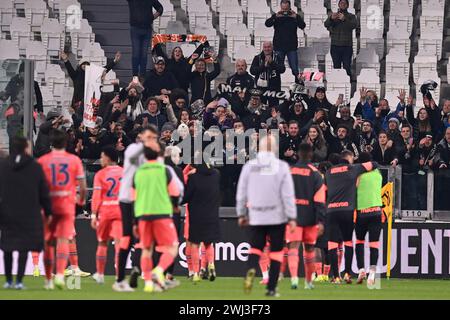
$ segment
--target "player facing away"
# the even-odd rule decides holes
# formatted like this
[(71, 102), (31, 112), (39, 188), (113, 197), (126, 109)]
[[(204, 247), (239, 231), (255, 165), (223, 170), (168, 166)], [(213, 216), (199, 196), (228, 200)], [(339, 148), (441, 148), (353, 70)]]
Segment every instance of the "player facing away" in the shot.
[[(381, 193), (382, 185), (382, 176), (378, 169), (363, 174), (358, 178), (357, 196), (357, 213), (355, 226), (356, 242), (355, 246), (357, 262), (359, 273), (357, 283), (361, 285), (366, 277), (364, 265), (364, 249), (365, 237), (368, 232), (369, 235), (370, 261), (369, 275), (367, 279), (368, 286), (375, 283), (376, 268), (379, 252), (379, 239), (381, 231), (382, 217), (382, 213), (381, 209), (382, 205)], [(361, 153), (359, 157), (359, 162), (366, 162), (371, 161), (371, 153)]]
[(141, 275), (140, 264), (140, 255), (141, 249), (135, 247), (132, 261), (133, 267), (130, 277), (130, 285), (125, 279), (125, 271), (127, 259), (133, 244), (137, 244), (137, 240), (133, 236), (134, 204), (133, 183), (134, 175), (139, 166), (146, 162), (143, 152), (144, 146), (156, 142), (158, 135), (157, 129), (152, 126), (141, 129), (137, 137), (137, 142), (129, 145), (125, 151), (124, 158), (123, 175), (119, 192), (119, 203), (121, 211), (122, 225), (122, 237), (120, 243), (120, 248), (118, 258), (118, 264), (117, 277), (112, 290), (119, 292), (130, 292), (134, 291), (133, 287), (137, 287), (137, 278)]
[(323, 233), (323, 226), (325, 218), (325, 186), (321, 174), (312, 164), (313, 151), (312, 146), (306, 143), (302, 143), (298, 149), (299, 161), (291, 167), (291, 172), (294, 184), (297, 210), (297, 226), (292, 234), (287, 227), (285, 237), (289, 249), (288, 256), (288, 263), (291, 276), (291, 289), (298, 289), (298, 282), (299, 248), (301, 243), (303, 243), (303, 254), (305, 274), (305, 289), (314, 289), (312, 277), (315, 267), (315, 256), (314, 247), (319, 233)]
[(96, 231), (98, 243), (96, 255), (96, 272), (92, 278), (99, 284), (104, 284), (104, 275), (107, 258), (108, 240), (114, 240), (115, 250), (115, 264), (117, 269), (117, 263), (120, 244), (120, 239), (122, 236), (122, 226), (121, 215), (118, 198), (120, 183), (123, 173), (123, 168), (117, 165), (118, 157), (118, 153), (113, 146), (106, 146), (102, 151), (100, 160), (102, 169), (95, 174), (93, 189), (94, 187), (91, 206), (91, 226)]
[[(50, 224), (46, 225), (45, 233), (44, 261), (46, 277), (45, 289), (52, 290), (55, 286), (61, 289), (65, 287), (64, 278), (64, 271), (68, 261), (69, 255), (69, 240), (73, 239), (75, 232), (75, 209), (76, 203), (84, 205), (86, 197), (86, 180), (81, 160), (76, 156), (65, 151), (67, 140), (67, 134), (59, 130), (54, 130), (51, 136), (51, 141), (52, 151), (38, 159), (38, 161), (42, 167), (49, 187), (52, 204), (53, 218)], [(56, 246), (56, 274), (53, 282), (52, 278), (55, 256), (55, 244)], [(79, 197), (77, 201), (76, 187), (79, 186)]]
[(244, 292), (250, 293), (253, 286), (254, 279), (260, 258), (268, 236), (270, 239), (270, 265), (266, 296), (273, 297), (279, 296), (276, 290), (283, 254), (284, 237), (287, 223), (289, 223), (289, 232), (294, 232), (296, 225), (296, 213), (294, 187), (288, 164), (276, 158), (275, 153), (278, 148), (276, 140), (273, 136), (260, 138), (260, 151), (255, 158), (244, 165), (239, 178), (236, 196), (236, 208), (240, 227), (249, 226), (250, 242), (251, 247), (248, 259), (248, 270), (244, 282)]
[(219, 217), (220, 195), (220, 173), (208, 163), (194, 165), (195, 173), (191, 174), (187, 184), (183, 201), (189, 205), (189, 239), (191, 246), (191, 257), (194, 270), (192, 282), (197, 283), (201, 280), (200, 271), (200, 259), (199, 255), (200, 243), (204, 244), (207, 270), (202, 273), (207, 275), (202, 277), (214, 281), (216, 277), (214, 258), (215, 256), (213, 243), (220, 241), (220, 221)]
[[(150, 147), (145, 147), (144, 154), (147, 160), (136, 172), (134, 178), (134, 185), (136, 198), (134, 208), (135, 217), (138, 221), (138, 225), (135, 229), (136, 235), (140, 240), (140, 244), (142, 248), (141, 263), (141, 267), (145, 282), (144, 292), (162, 292), (165, 288), (165, 279), (164, 272), (173, 262), (178, 252), (178, 236), (171, 216), (173, 212), (173, 207), (178, 205), (180, 194), (179, 189), (172, 173), (165, 165), (157, 161), (158, 155), (160, 148), (159, 144), (155, 141)], [(155, 244), (162, 248), (162, 253), (157, 266), (153, 268), (152, 256)]]
[(352, 151), (344, 150), (340, 156), (330, 157), (330, 161), (334, 164), (325, 174), (325, 178), (327, 189), (327, 226), (329, 230), (328, 250), (333, 278), (332, 282), (338, 284), (342, 282), (339, 272), (337, 250), (341, 237), (344, 243), (345, 250), (344, 254), (345, 260), (344, 281), (348, 284), (352, 284), (351, 275), (351, 267), (353, 256), (353, 243), (352, 239), (354, 226), (353, 217), (356, 206), (356, 184), (358, 176), (363, 173), (370, 171), (377, 167), (376, 162), (368, 162), (360, 164), (353, 164), (354, 158)]

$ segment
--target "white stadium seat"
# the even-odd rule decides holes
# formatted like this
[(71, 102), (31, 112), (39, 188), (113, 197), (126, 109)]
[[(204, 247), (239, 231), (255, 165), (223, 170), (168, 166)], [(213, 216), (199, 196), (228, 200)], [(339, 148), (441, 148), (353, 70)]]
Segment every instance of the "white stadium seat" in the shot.
[(421, 29), (421, 33), (419, 41), (419, 51), (425, 48), (429, 49), (434, 51), (438, 59), (440, 59), (442, 54), (442, 42), (443, 38), (442, 27), (441, 29), (436, 25), (427, 25), (426, 28)]
[(47, 65), (49, 62), (49, 58), (48, 58), (46, 49), (40, 41), (29, 41), (26, 50), (26, 58), (35, 61), (35, 80), (39, 82), (44, 76)]
[(262, 43), (266, 41), (272, 41), (274, 32), (273, 28), (266, 28), (264, 24), (260, 24), (256, 26), (254, 34), (254, 45), (258, 52), (262, 51)]
[(78, 29), (74, 29), (70, 30), (71, 40), (72, 51), (78, 55), (76, 56), (80, 56), (82, 55), (81, 51), (86, 45), (95, 41), (95, 35), (92, 31), (92, 29), (87, 20), (88, 19), (82, 19), (81, 21), (80, 28)]
[(0, 60), (13, 59), (19, 59), (19, 49), (16, 42), (12, 40), (0, 40), (0, 49), (1, 47), (0, 54)]
[(189, 12), (189, 26), (190, 30), (194, 29), (196, 25), (202, 25), (200, 24), (208, 25), (212, 25), (212, 14), (209, 10), (209, 7), (205, 4), (203, 8), (203, 6), (195, 7), (191, 8)]
[(326, 73), (327, 87), (327, 95), (329, 96), (330, 92), (336, 92), (336, 97), (331, 100), (332, 104), (336, 100), (339, 94), (344, 94), (344, 100), (349, 101), (351, 92), (351, 85), (350, 78), (344, 69), (332, 69)]
[(1, 31), (7, 31), (11, 30), (9, 28), (12, 21), (13, 16), (17, 15), (16, 14), (16, 10), (15, 12), (13, 0), (3, 0), (1, 1), (0, 2), (0, 21)]
[(63, 49), (64, 45), (65, 38), (64, 31), (64, 27), (60, 25), (57, 19), (49, 18), (45, 18), (41, 28), (42, 41), (47, 50), (49, 56), (58, 56), (60, 51)]
[(44, 18), (48, 18), (48, 12), (47, 7), (45, 2), (41, 0), (27, 0), (25, 3), (25, 15), (27, 19), (32, 31), (40, 31), (40, 28), (43, 22)]
[(102, 66), (106, 65), (106, 59), (104, 51), (101, 47), (99, 43), (95, 42), (93, 43), (87, 44), (82, 50), (82, 59), (85, 59), (92, 63)]
[(315, 47), (319, 55), (325, 56), (328, 51), (329, 53), (331, 42), (328, 31), (325, 27), (323, 23), (314, 22), (317, 23), (310, 28), (312, 29), (305, 29), (306, 47)]
[(165, 33), (165, 31), (170, 20), (171, 21), (176, 21), (176, 13), (173, 4), (168, 1), (160, 1), (163, 6), (164, 10), (164, 14), (153, 21), (153, 28), (155, 32), (160, 33)]
[(242, 46), (246, 46), (251, 44), (251, 40), (250, 33), (246, 26), (243, 24), (233, 24), (229, 26), (227, 40), (227, 52), (229, 57), (234, 61), (234, 56), (235, 48)]
[(410, 15), (411, 17), (413, 8), (414, 0), (390, 0), (390, 14), (409, 15)]
[(62, 101), (63, 96), (64, 92), (64, 87), (68, 86), (68, 81), (66, 80), (65, 75), (60, 66), (56, 64), (48, 64), (45, 73), (45, 81), (46, 85), (51, 91), (53, 95), (57, 101)]
[(363, 29), (361, 30), (360, 39), (360, 48), (366, 48), (373, 47), (380, 58), (384, 56), (384, 47), (383, 30), (373, 29)]
[(419, 51), (418, 55), (414, 57), (414, 63), (412, 64), (413, 68), (413, 75), (414, 83), (419, 84), (419, 79), (421, 76), (423, 74), (431, 72), (437, 72), (437, 64), (438, 60), (436, 56), (431, 51), (428, 55), (426, 51)]
[(269, 8), (266, 3), (266, 5), (262, 4), (260, 0), (249, 0), (249, 3), (247, 17), (247, 25), (252, 34), (253, 34), (256, 29), (256, 26), (263, 24), (264, 24), (267, 19), (271, 17), (271, 13)]
[(409, 78), (409, 71), (410, 67), (409, 60), (409, 56), (406, 56), (403, 51), (399, 50), (391, 49), (389, 53), (386, 56), (386, 74), (395, 73), (399, 74), (403, 74), (405, 78)]
[(219, 30), (222, 34), (227, 35), (227, 32), (230, 25), (235, 24), (242, 24), (243, 22), (243, 15), (240, 7), (237, 3), (237, 0), (235, 5), (227, 3), (225, 3), (219, 7), (218, 12), (219, 10)]
[(411, 34), (413, 25), (413, 17), (410, 15), (390, 15), (389, 18), (389, 31), (393, 30), (395, 28), (406, 31), (409, 34)]
[(361, 71), (361, 69), (365, 68), (369, 68), (374, 69), (376, 70), (378, 77), (380, 72), (380, 67), (379, 56), (378, 56), (373, 48), (362, 48), (358, 54), (356, 58), (356, 74), (359, 75)]
[(407, 30), (402, 29), (402, 28), (396, 25), (391, 27), (387, 35), (387, 49), (388, 53), (391, 49), (397, 49), (403, 51), (405, 55), (409, 56), (410, 54), (411, 41), (410, 40), (410, 35)]
[(244, 46), (240, 46), (234, 50), (234, 60), (233, 62), (237, 60), (238, 59), (244, 59), (247, 63), (249, 65), (251, 64), (253, 59), (258, 53), (258, 52), (254, 46), (250, 45), (246, 45)]
[(29, 41), (31, 41), (32, 37), (31, 28), (27, 23), (27, 19), (19, 17), (14, 17), (11, 24), (10, 31), (12, 40), (16, 42), (19, 49), (19, 53), (22, 55), (25, 55), (25, 50)]

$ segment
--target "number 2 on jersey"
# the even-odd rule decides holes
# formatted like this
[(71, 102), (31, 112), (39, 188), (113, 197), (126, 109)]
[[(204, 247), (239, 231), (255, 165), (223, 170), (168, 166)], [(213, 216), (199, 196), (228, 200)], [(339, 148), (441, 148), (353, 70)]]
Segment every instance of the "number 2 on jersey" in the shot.
[[(118, 196), (118, 193), (116, 192), (114, 192), (114, 190), (116, 187), (117, 183), (117, 179), (115, 179), (111, 177), (110, 177), (105, 180), (112, 183), (106, 194), (106, 196), (110, 198), (114, 198)], [(120, 181), (122, 179), (119, 179), (119, 183)]]

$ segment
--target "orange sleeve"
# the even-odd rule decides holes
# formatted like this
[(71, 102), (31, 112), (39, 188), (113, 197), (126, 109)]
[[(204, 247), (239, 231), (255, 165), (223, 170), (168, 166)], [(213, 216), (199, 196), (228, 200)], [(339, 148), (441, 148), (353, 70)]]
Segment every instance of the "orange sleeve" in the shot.
[(94, 176), (93, 192), (91, 205), (91, 209), (92, 213), (98, 214), (102, 201), (102, 184), (101, 182), (102, 178), (102, 174), (103, 173), (99, 172)]
[(322, 184), (319, 189), (318, 189), (314, 195), (314, 202), (321, 203), (325, 203), (326, 199), (326, 188), (325, 184)]

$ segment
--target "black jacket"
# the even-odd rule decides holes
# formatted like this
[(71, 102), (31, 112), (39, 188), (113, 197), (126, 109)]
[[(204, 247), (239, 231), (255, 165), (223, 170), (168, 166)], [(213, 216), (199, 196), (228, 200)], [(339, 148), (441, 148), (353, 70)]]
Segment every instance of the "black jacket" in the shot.
[(262, 52), (255, 56), (253, 60), (251, 65), (250, 72), (255, 78), (255, 83), (258, 87), (258, 79), (263, 79), (268, 80), (268, 89), (279, 91), (281, 90), (281, 79), (280, 74), (284, 73), (286, 69), (284, 63), (278, 55), (274, 52), (272, 56), (272, 63), (265, 67), (265, 57), (264, 52)]
[(247, 72), (245, 74), (241, 75), (240, 75), (236, 73), (229, 77), (226, 81), (226, 83), (230, 85), (232, 88), (239, 87), (242, 89), (244, 88), (249, 89), (254, 88), (255, 82), (253, 77)]
[(0, 248), (5, 251), (42, 251), (44, 243), (44, 237), (43, 222), (41, 212), (42, 208), (47, 216), (51, 215), (51, 203), (47, 183), (41, 166), (29, 156), (24, 155), (17, 161), (15, 156), (0, 160), (0, 242)]
[[(164, 50), (162, 48), (161, 44), (155, 45), (154, 51), (156, 55), (164, 57), (166, 64), (166, 70), (170, 72), (174, 75), (176, 75), (176, 79), (178, 83), (178, 87), (188, 92), (190, 77), (192, 66), (195, 61), (190, 57), (184, 57), (177, 61), (175, 59), (168, 57)], [(209, 45), (206, 40), (205, 44), (200, 44), (192, 54), (196, 54), (201, 55), (205, 46), (205, 45)]]
[(390, 164), (394, 159), (398, 159), (397, 156), (395, 146), (392, 146), (392, 147), (385, 150), (384, 155), (383, 153), (380, 146), (378, 142), (374, 145), (372, 153), (373, 160), (378, 162), (381, 165), (390, 165)]
[(325, 224), (325, 196), (326, 194), (323, 179), (319, 171), (310, 163), (299, 162), (291, 167), (291, 172), (295, 189), (297, 213), (297, 222), (299, 226), (311, 226), (316, 225), (319, 221)]
[(204, 71), (206, 72), (201, 73), (197, 71), (193, 71), (190, 78), (191, 92), (191, 103), (199, 99), (202, 99), (206, 105), (213, 100), (212, 99), (210, 87), (211, 81), (215, 79), (220, 73), (220, 65), (217, 61), (213, 65), (215, 69), (211, 72)]
[(129, 17), (130, 25), (135, 27), (151, 29), (153, 22), (153, 8), (162, 15), (163, 13), (163, 7), (158, 0), (127, 0), (129, 7)]
[(357, 26), (357, 20), (356, 16), (346, 11), (344, 14), (345, 18), (344, 21), (338, 20), (332, 20), (330, 15), (324, 23), (325, 27), (329, 30), (331, 38), (331, 45), (340, 46), (352, 46), (352, 32)]
[(178, 83), (175, 77), (171, 72), (166, 70), (160, 75), (157, 74), (155, 70), (151, 70), (147, 75), (143, 85), (145, 89), (143, 93), (143, 97), (144, 103), (147, 98), (154, 96), (161, 95), (161, 89), (171, 90), (178, 87)]
[[(282, 135), (281, 137), (280, 135), (280, 159), (287, 161), (289, 164), (293, 164), (297, 162), (298, 160), (297, 151), (298, 153), (298, 148), (302, 141), (300, 136), (299, 135), (292, 137), (289, 135), (285, 135), (287, 136)], [(283, 154), (289, 149), (290, 149), (294, 151), (294, 153), (292, 157), (287, 157)]]
[(52, 121), (55, 119), (49, 119), (40, 125), (38, 134), (34, 149), (34, 156), (36, 157), (40, 157), (45, 154), (51, 151), (50, 134), (55, 130), (52, 125)]
[(436, 160), (438, 169), (440, 165), (445, 164), (449, 170), (450, 166), (450, 145), (446, 140), (445, 138), (438, 143), (437, 148), (437, 153)]
[(306, 25), (302, 18), (297, 14), (296, 17), (284, 16), (280, 17), (276, 17), (276, 14), (273, 14), (265, 23), (266, 27), (274, 27), (274, 33), (273, 42), (274, 50), (281, 51), (292, 51), (297, 49), (298, 45), (297, 28), (304, 29)]
[(220, 238), (219, 214), (220, 198), (220, 174), (216, 169), (208, 168), (204, 165), (196, 166), (197, 172), (189, 176), (186, 187), (183, 202), (188, 204), (189, 216), (189, 241), (197, 244), (201, 242), (208, 243), (217, 242)]

